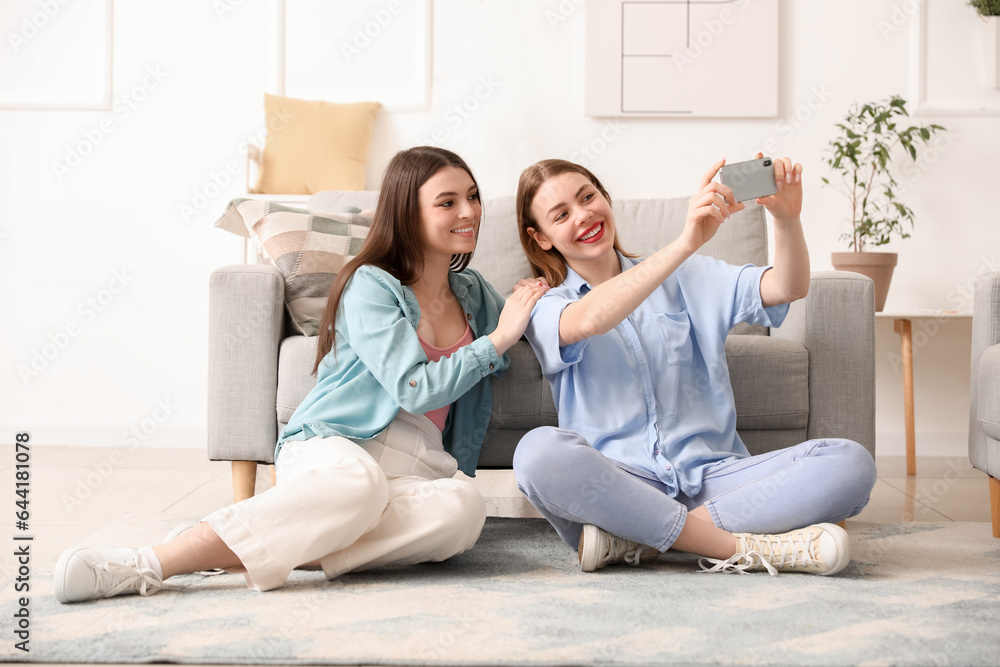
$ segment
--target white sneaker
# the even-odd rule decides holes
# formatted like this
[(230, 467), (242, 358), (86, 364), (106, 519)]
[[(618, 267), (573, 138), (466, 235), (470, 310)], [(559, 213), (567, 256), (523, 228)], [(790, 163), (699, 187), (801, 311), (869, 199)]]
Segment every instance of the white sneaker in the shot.
[[(184, 522), (174, 527), (165, 537), (163, 542), (168, 542), (178, 537), (182, 534), (196, 527), (200, 522)], [(215, 576), (227, 573), (224, 569), (212, 569), (199, 571), (194, 573), (203, 576)]]
[(639, 564), (642, 557), (654, 560), (659, 556), (659, 551), (653, 547), (639, 544), (611, 534), (593, 525), (588, 524), (583, 527), (578, 547), (578, 552), (581, 570), (585, 572), (591, 572), (611, 564), (625, 562), (635, 566)]
[(149, 595), (163, 589), (162, 579), (152, 568), (146, 557), (133, 548), (94, 549), (72, 548), (62, 554), (56, 566), (54, 574), (55, 596), (62, 604), (132, 594)]
[(830, 575), (841, 571), (850, 561), (849, 547), (846, 531), (835, 524), (822, 523), (781, 534), (759, 534), (737, 533), (738, 543), (737, 553), (728, 559), (722, 560), (703, 558), (698, 560), (703, 572), (744, 573), (765, 570), (775, 577), (778, 571)]

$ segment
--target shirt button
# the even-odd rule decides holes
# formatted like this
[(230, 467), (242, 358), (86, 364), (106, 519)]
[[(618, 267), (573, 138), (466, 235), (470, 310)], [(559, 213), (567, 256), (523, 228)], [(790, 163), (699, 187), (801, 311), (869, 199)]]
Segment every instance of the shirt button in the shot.
[(471, 313), (466, 313), (467, 320), (470, 320), (471, 322)]
[(488, 368), (489, 368), (490, 371), (493, 371), (494, 369), (494, 364), (492, 363), (490, 363)]
[(415, 380), (410, 380), (409, 383), (408, 383), (410, 387), (416, 387), (417, 383)]
[(658, 447), (656, 448), (654, 448), (654, 453), (655, 455), (659, 455), (660, 453), (660, 451)]

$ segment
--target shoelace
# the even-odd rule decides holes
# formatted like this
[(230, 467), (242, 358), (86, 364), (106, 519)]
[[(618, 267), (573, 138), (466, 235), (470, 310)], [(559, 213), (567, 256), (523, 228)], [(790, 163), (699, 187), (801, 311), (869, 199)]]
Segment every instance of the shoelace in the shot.
[[(745, 553), (738, 553), (726, 560), (706, 558), (699, 558), (700, 572), (714, 572), (748, 574), (747, 570), (753, 568), (758, 564), (763, 566), (771, 576), (777, 576), (777, 570), (760, 552), (753, 551)], [(710, 568), (708, 564), (713, 564)]]
[(140, 595), (148, 595), (162, 589), (162, 582), (152, 569), (147, 567), (140, 567), (138, 562), (126, 564), (117, 562), (109, 562), (96, 567), (95, 571), (102, 587), (118, 582), (104, 594), (104, 598), (110, 598), (126, 590), (133, 589), (138, 583), (138, 591)]
[(615, 536), (608, 535), (608, 552), (601, 558), (600, 563), (605, 564), (612, 562), (619, 562), (623, 560), (627, 563), (635, 565), (639, 565), (641, 553), (645, 547)]
[(751, 553), (755, 552), (761, 555), (761, 562), (767, 562), (778, 567), (782, 567), (786, 564), (793, 568), (797, 561), (804, 567), (818, 566), (818, 556), (813, 552), (814, 544), (812, 532), (806, 533), (799, 531), (782, 537), (771, 535), (741, 535), (740, 551), (744, 553)]

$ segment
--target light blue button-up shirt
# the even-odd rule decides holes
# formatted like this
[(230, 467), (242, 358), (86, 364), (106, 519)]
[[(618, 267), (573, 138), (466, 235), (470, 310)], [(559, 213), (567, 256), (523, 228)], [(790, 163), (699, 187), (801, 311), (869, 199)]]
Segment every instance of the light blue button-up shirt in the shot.
[(463, 308), (476, 340), (445, 358), (430, 363), (416, 333), (421, 311), (413, 291), (384, 270), (367, 265), (358, 268), (343, 291), (336, 326), (337, 345), (321, 362), (317, 372), (317, 383), (289, 419), (278, 440), (276, 458), (283, 442), (314, 437), (341, 436), (357, 440), (369, 439), (386, 428), (401, 408), (418, 415), (453, 403), (442, 437), (444, 448), (456, 458), (459, 469), (471, 476), (474, 472), (491, 416), (492, 393), (487, 376), (499, 377), (510, 365), (509, 355), (498, 356), (491, 340), (485, 336), (495, 330), (505, 299), (474, 269), (448, 274), (452, 291)]
[[(563, 347), (559, 345), (559, 319), (564, 308), (588, 293), (592, 287), (571, 268), (563, 284), (549, 290), (534, 307), (526, 335), (552, 388), (561, 427), (578, 433), (604, 455), (649, 478), (659, 478), (672, 494), (696, 495), (701, 489), (704, 468), (725, 458), (750, 456), (736, 431), (736, 411), (724, 346), (728, 331), (740, 321), (779, 327), (787, 313), (788, 303), (763, 308), (759, 280), (768, 267), (734, 266), (706, 256), (692, 255), (628, 317), (609, 332)], [(623, 272), (640, 263), (619, 254)]]

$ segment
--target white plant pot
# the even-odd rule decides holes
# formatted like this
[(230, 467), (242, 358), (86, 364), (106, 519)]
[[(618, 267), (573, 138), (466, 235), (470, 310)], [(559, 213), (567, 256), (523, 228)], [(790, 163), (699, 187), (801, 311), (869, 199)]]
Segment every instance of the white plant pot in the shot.
[(998, 75), (1000, 71), (1000, 49), (998, 45), (1000, 41), (1000, 17), (991, 16), (986, 18), (981, 28), (982, 43), (984, 60), (984, 83), (989, 87), (995, 88), (1000, 87), (1000, 79)]

